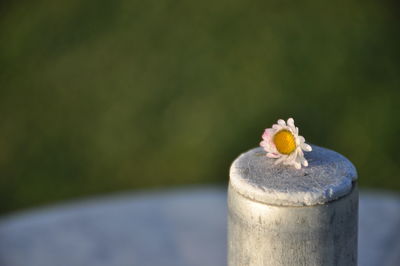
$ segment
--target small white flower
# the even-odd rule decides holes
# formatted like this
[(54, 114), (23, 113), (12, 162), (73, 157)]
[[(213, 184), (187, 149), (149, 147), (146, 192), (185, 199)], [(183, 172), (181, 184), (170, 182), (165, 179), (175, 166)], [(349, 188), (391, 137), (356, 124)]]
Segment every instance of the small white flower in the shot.
[(296, 169), (300, 169), (302, 165), (306, 167), (308, 166), (308, 163), (304, 156), (303, 150), (308, 152), (312, 150), (311, 146), (305, 143), (304, 137), (299, 135), (299, 131), (297, 127), (295, 127), (293, 118), (288, 118), (287, 123), (281, 119), (278, 120), (277, 124), (275, 124), (270, 128), (266, 128), (262, 136), (263, 140), (260, 142), (260, 146), (267, 152), (266, 156), (270, 158), (276, 158), (275, 164), (283, 163), (285, 165), (293, 165)]

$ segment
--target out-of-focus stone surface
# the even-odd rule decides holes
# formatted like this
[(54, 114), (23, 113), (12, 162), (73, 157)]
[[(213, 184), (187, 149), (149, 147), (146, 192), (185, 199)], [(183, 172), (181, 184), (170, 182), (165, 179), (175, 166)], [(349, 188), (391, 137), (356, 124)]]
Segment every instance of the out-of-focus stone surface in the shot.
[[(127, 265), (150, 266), (181, 266), (199, 265), (216, 266), (226, 265), (226, 193), (224, 189), (214, 188), (199, 188), (193, 189), (118, 195), (110, 197), (98, 198), (13, 214), (0, 220), (0, 266), (7, 266), (123, 266)], [(383, 193), (361, 191), (360, 201), (359, 234), (359, 266), (385, 266), (400, 265), (400, 197)]]
[(359, 266), (400, 266), (400, 196), (382, 191), (365, 191), (360, 195), (359, 218)]

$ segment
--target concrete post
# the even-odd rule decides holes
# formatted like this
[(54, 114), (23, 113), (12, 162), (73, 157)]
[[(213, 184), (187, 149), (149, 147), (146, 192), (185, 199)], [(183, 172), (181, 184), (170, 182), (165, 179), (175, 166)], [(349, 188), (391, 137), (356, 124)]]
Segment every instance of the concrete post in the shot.
[(355, 168), (345, 157), (333, 151), (319, 147), (313, 145), (313, 151), (305, 154), (309, 163), (308, 167), (298, 170), (288, 166), (274, 165), (274, 160), (266, 157), (264, 151), (260, 148), (253, 149), (239, 156), (232, 165), (230, 171), (230, 182), (228, 192), (228, 265), (233, 266), (284, 265), (293, 266), (297, 265), (350, 266), (357, 265), (358, 197), (358, 192), (356, 182), (357, 174)]

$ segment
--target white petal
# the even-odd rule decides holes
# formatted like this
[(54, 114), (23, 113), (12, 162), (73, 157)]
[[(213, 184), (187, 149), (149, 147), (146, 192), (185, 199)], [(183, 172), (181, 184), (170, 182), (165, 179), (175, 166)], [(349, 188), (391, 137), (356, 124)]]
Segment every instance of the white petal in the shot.
[(296, 131), (296, 128), (294, 124), (294, 120), (293, 118), (289, 118), (287, 121), (287, 124), (293, 133), (297, 132)]
[(291, 164), (291, 160), (285, 159), (287, 160), (283, 160), (282, 163), (284, 165), (290, 165)]
[(283, 126), (277, 125), (279, 124), (275, 124), (271, 127), (277, 131), (283, 128), (281, 127)]
[(301, 169), (301, 164), (296, 162), (294, 165), (296, 169)]
[(293, 152), (293, 153), (287, 156), (284, 157), (286, 157), (284, 161), (282, 163), (285, 165), (292, 165), (295, 160), (296, 156), (295, 152)]
[(305, 166), (306, 168), (308, 165), (308, 163), (304, 156), (304, 154), (302, 150), (300, 149), (299, 153), (298, 154), (297, 162)]
[(293, 153), (288, 156), (287, 161), (290, 161), (291, 162), (296, 160), (297, 155), (297, 151), (294, 151)]
[(295, 134), (298, 135), (299, 134), (299, 130), (297, 126), (295, 129)]
[(296, 151), (297, 151), (298, 155), (298, 156), (303, 157), (304, 157), (304, 154), (301, 148), (299, 146)]
[(280, 119), (278, 120), (278, 124), (282, 126), (286, 126), (286, 122), (284, 120)]
[(301, 162), (301, 158), (300, 160), (301, 157), (301, 154), (297, 151), (299, 150), (296, 150), (296, 156), (294, 160), (295, 161), (300, 163)]
[(308, 151), (308, 152), (312, 151), (312, 147), (309, 145), (305, 143), (304, 143), (300, 145), (302, 146), (301, 147), (304, 151)]
[(284, 160), (288, 157), (283, 155), (278, 159), (276, 160), (274, 164), (276, 165), (284, 161)]
[(300, 143), (304, 143), (305, 142), (305, 138), (302, 136), (298, 136), (298, 138), (300, 141)]
[(302, 150), (300, 149), (298, 149), (298, 162), (302, 164), (306, 167), (308, 166), (308, 163), (304, 156), (304, 154)]
[(294, 131), (288, 126), (285, 126), (281, 128), (289, 131), (293, 133), (294, 135)]

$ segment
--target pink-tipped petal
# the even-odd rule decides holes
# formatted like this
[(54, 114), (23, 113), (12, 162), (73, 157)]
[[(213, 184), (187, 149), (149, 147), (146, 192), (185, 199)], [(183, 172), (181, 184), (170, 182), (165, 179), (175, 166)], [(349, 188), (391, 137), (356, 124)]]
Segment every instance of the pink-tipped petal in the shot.
[(273, 153), (267, 153), (266, 156), (270, 158), (279, 158), (280, 156), (280, 155)]
[(286, 122), (284, 120), (280, 119), (277, 121), (279, 125), (284, 126), (286, 126)]
[(260, 146), (263, 147), (266, 152), (278, 154), (274, 143), (273, 142), (273, 136), (275, 132), (273, 129), (269, 128), (267, 128), (262, 135), (263, 141), (260, 142)]
[(263, 147), (267, 146), (267, 142), (264, 140), (260, 142), (260, 146)]
[(272, 138), (274, 131), (274, 130), (270, 128), (266, 128), (268, 129), (265, 129), (264, 134), (263, 132), (262, 138), (265, 140), (270, 140)]

